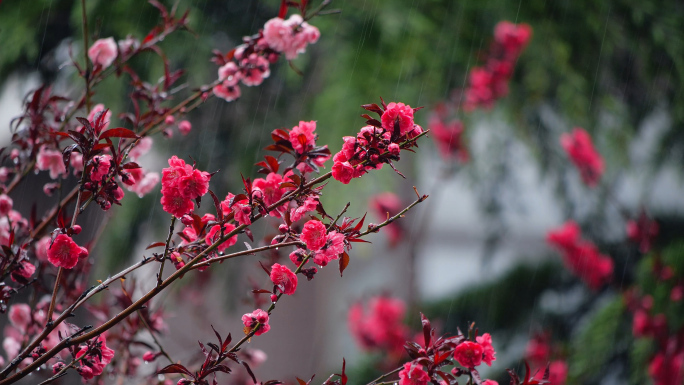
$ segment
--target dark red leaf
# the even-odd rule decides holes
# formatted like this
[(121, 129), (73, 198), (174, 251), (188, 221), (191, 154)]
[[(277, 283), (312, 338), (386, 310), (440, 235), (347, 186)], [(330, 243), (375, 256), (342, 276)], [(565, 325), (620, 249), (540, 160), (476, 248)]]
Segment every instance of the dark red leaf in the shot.
[(155, 242), (153, 243), (152, 243), (146, 247), (146, 250), (153, 248), (160, 247), (165, 247), (166, 244), (163, 242)]
[(104, 132), (100, 135), (100, 139), (119, 137), (120, 138), (129, 138), (136, 139), (140, 137), (129, 129), (121, 127), (116, 127), (118, 128), (113, 128), (108, 130)]
[(340, 274), (342, 277), (344, 271), (347, 267), (349, 263), (350, 259), (349, 255), (345, 252), (343, 252), (339, 259), (339, 268)]
[(428, 348), (431, 344), (431, 333), (432, 331), (431, 324), (428, 318), (422, 313), (421, 314), (421, 321), (424, 339), (425, 343), (425, 347)]
[(129, 162), (124, 165), (123, 166), (124, 169), (136, 169), (141, 168), (137, 163), (133, 162)]
[(191, 372), (182, 365), (178, 364), (171, 364), (157, 371), (157, 374), (170, 374), (181, 373), (194, 377)]
[(223, 221), (223, 211), (221, 207), (220, 201), (213, 191), (212, 190), (208, 190), (213, 200), (219, 221)]

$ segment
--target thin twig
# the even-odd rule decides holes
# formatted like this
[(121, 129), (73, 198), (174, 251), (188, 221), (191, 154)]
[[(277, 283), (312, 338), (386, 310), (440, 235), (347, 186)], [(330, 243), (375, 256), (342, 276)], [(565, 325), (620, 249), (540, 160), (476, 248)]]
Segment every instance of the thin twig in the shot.
[(166, 259), (168, 254), (170, 243), (173, 233), (175, 225), (176, 217), (172, 216), (171, 222), (169, 227), (169, 231), (164, 251), (159, 270), (157, 277), (157, 286), (161, 285), (163, 278), (162, 276)]
[(366, 385), (380, 385), (380, 381), (396, 373), (397, 373), (403, 369), (403, 365), (389, 372), (384, 374), (370, 382)]
[(82, 18), (84, 50), (84, 56), (85, 60), (84, 69), (84, 77), (86, 85), (85, 99), (87, 112), (90, 113), (91, 108), (90, 95), (90, 74), (88, 52), (88, 30), (86, 10), (85, 0), (81, 0), (82, 12)]

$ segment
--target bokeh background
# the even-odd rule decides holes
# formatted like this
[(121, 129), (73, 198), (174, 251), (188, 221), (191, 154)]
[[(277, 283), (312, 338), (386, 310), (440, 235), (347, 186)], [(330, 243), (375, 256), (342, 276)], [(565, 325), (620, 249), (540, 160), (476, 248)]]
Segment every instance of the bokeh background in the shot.
[[(346, 185), (331, 183), (322, 199), (329, 212), (339, 211), (349, 200), (355, 218), (370, 210), (367, 203), (377, 193), (392, 191), (408, 204), (415, 195), (412, 186), (432, 197), (403, 219), (404, 240), (393, 246), (382, 233), (372, 238), (373, 244), (353, 247), (350, 266), (341, 279), (334, 266), (323, 270), (274, 312), (272, 331), (249, 344), (266, 352), (269, 360), (255, 371), (259, 380), (307, 378), (316, 373), (318, 381), (339, 370), (345, 356), (353, 384), (366, 383), (379, 374), (387, 358), (384, 352), (362, 352), (347, 329), (347, 312), (353, 303), (382, 293), (407, 301), (406, 324), (417, 331), (420, 310), (435, 321), (441, 331), (453, 333), (473, 322), (493, 336), (498, 359), (485, 376), (507, 384), (505, 368), (521, 369), (527, 343), (537, 333), (548, 332), (569, 368), (568, 384), (649, 384), (648, 365), (655, 344), (632, 336), (632, 316), (623, 302), (625, 289), (646, 282), (653, 257), (627, 241), (625, 213), (634, 218), (644, 208), (661, 226), (654, 253), (668, 252), (679, 281), (684, 275), (684, 250), (679, 242), (684, 234), (683, 162), (684, 158), (684, 3), (672, 0), (563, 1), (335, 0), (331, 6), (342, 13), (315, 18), (311, 23), (321, 29), (321, 39), (293, 62), (301, 76), (281, 60), (261, 87), (245, 88), (238, 102), (211, 100), (188, 116), (194, 128), (188, 137), (155, 138), (155, 151), (142, 159), (146, 169), (160, 171), (170, 154), (195, 158), (201, 170), (221, 170), (212, 180), (212, 189), (222, 194), (241, 190), (240, 173), (256, 178), (256, 167), (273, 129), (294, 126), (301, 120), (317, 120), (318, 143), (328, 144), (333, 154), (341, 148), (343, 135), (354, 135), (363, 124), (360, 105), (385, 99), (427, 108), (416, 114), (416, 122), (427, 128), (430, 111), (443, 101), (457, 101), (472, 67), (480, 65), (499, 20), (530, 24), (534, 35), (516, 64), (509, 94), (489, 109), (455, 113), (465, 124), (469, 163), (442, 160), (430, 138), (423, 139), (420, 150), (397, 163), (406, 180), (387, 168)], [(0, 120), (6, 129), (11, 118), (19, 114), (24, 95), (42, 82), (52, 83), (58, 93), (75, 95), (83, 86), (68, 63), (70, 49), (76, 58), (81, 50), (80, 2), (69, 0), (4, 1), (0, 5)], [(213, 339), (210, 324), (225, 334), (241, 335), (240, 315), (253, 309), (249, 282), (265, 282), (255, 256), (186, 278), (156, 305), (169, 308), (169, 333), (162, 339), (174, 356), (185, 361), (198, 358), (197, 340)], [(176, 33), (161, 43), (174, 68), (185, 68), (188, 88), (215, 80), (217, 67), (210, 61), (212, 49), (228, 51), (278, 13), (279, 0), (180, 0), (178, 9), (189, 9), (192, 33)], [(157, 191), (141, 199), (129, 193), (122, 207), (87, 218), (93, 224), (109, 221), (97, 250), (93, 282), (143, 256), (146, 244), (164, 239), (167, 226)], [(571, 218), (581, 224), (585, 236), (616, 261), (613, 284), (595, 292), (563, 268), (560, 255), (546, 244), (546, 233)], [(93, 37), (143, 37), (158, 21), (158, 11), (140, 0), (86, 1)], [(575, 127), (586, 128), (606, 162), (606, 172), (598, 188), (586, 188), (559, 144), (559, 136)], [(113, 77), (99, 85), (96, 99), (118, 114), (131, 109), (127, 81)], [(133, 66), (143, 78), (156, 79), (163, 73), (162, 62), (151, 54), (134, 59)], [(16, 190), (15, 203), (41, 188), (43, 181), (38, 178)], [(684, 322), (684, 313), (675, 302), (669, 314), (674, 334)], [(278, 229), (261, 222), (253, 230), (259, 239), (269, 240)], [(142, 288), (150, 286), (154, 271), (137, 278)], [(10, 143), (9, 129), (0, 132), (2, 146)], [(654, 294), (665, 283), (652, 283)]]

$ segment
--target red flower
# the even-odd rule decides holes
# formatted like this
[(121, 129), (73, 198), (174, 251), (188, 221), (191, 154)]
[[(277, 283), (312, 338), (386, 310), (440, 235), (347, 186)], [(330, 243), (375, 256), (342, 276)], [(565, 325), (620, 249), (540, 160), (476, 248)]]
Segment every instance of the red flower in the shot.
[(283, 183), (283, 177), (279, 174), (271, 172), (267, 175), (266, 179), (258, 178), (253, 181), (253, 189), (258, 189), (263, 193), (263, 197), (264, 203), (268, 206), (272, 205), (282, 198), (284, 190), (280, 188), (280, 184)]
[[(221, 234), (220, 229), (221, 229), (220, 225), (213, 225), (209, 231), (206, 236), (205, 241), (207, 245), (211, 245), (220, 239)], [(218, 252), (222, 252), (229, 247), (235, 245), (237, 241), (238, 236), (236, 234), (218, 246), (216, 249)], [(237, 228), (232, 224), (224, 224), (223, 229), (224, 236)]]
[(201, 171), (194, 169), (186, 175), (180, 177), (178, 184), (178, 187), (182, 196), (188, 199), (195, 199), (204, 195), (208, 192), (208, 190), (210, 175), (208, 172)]
[(338, 233), (335, 231), (331, 231), (327, 236), (327, 240), (325, 244), (319, 251), (315, 253), (313, 262), (321, 266), (326, 266), (329, 262), (338, 258), (340, 254), (344, 253), (344, 241), (345, 239), (344, 234)]
[(469, 159), (469, 154), (467, 149), (463, 143), (464, 126), (462, 122), (457, 120), (445, 124), (439, 117), (435, 115), (430, 120), (430, 132), (434, 139), (438, 149), (443, 158), (450, 159), (454, 158), (465, 164)]
[(496, 353), (492, 345), (492, 341), (490, 333), (486, 333), (481, 336), (476, 337), (476, 341), (483, 347), (484, 356), (483, 357), (483, 361), (490, 367), (492, 362), (496, 360)]
[(392, 354), (399, 356), (403, 350), (403, 345), (408, 338), (408, 329), (403, 323), (406, 307), (404, 303), (399, 299), (381, 296), (371, 299), (369, 305), (369, 311), (367, 315), (359, 302), (351, 307), (348, 316), (348, 322), (350, 330), (360, 346), (365, 349), (380, 349), (388, 351)]
[(399, 373), (400, 380), (399, 381), (399, 385), (426, 385), (430, 382), (430, 378), (428, 374), (424, 371), (422, 365), (416, 364), (415, 365), (411, 362), (407, 362)]
[(254, 312), (245, 314), (242, 316), (242, 320), (245, 327), (247, 329), (250, 331), (254, 328), (257, 323), (259, 323), (259, 327), (255, 333), (256, 337), (267, 332), (270, 330), (270, 325), (268, 324), (269, 318), (268, 313), (260, 309), (256, 309)]
[[(229, 192), (225, 200), (221, 202), (221, 208), (223, 212), (223, 215), (227, 215), (232, 212), (234, 215), (234, 219), (240, 224), (248, 225), (251, 224), (251, 220), (250, 216), (252, 211), (247, 199), (238, 200), (234, 200), (235, 195)], [(232, 200), (232, 206), (230, 205)]]
[(102, 155), (93, 157), (93, 161), (94, 163), (93, 167), (91, 171), (90, 179), (94, 182), (101, 182), (104, 177), (108, 174), (111, 166), (111, 159), (112, 159), (110, 155)]
[(566, 382), (568, 372), (568, 368), (566, 362), (561, 360), (557, 360), (550, 363), (549, 368), (549, 379), (550, 385), (564, 385)]
[(104, 68), (109, 67), (114, 61), (117, 55), (117, 45), (115, 41), (112, 37), (101, 39), (94, 42), (92, 46), (88, 50), (88, 56), (91, 61), (97, 66), (98, 65)]
[(289, 134), (289, 140), (296, 152), (302, 154), (315, 146), (315, 142), (316, 136), (314, 132), (316, 128), (316, 122), (312, 121), (308, 122), (300, 121), (298, 126), (293, 127)]
[(88, 256), (88, 251), (86, 248), (78, 246), (72, 239), (72, 238), (65, 234), (59, 234), (48, 248), (47, 253), (48, 261), (58, 267), (69, 269), (73, 268), (77, 263), (79, 258), (84, 258)]
[(327, 233), (325, 225), (321, 222), (317, 220), (309, 220), (304, 226), (302, 232), (300, 236), (301, 241), (304, 242), (309, 249), (315, 251), (321, 249), (327, 241), (326, 237)]
[[(179, 190), (175, 188), (171, 188), (166, 190), (162, 189), (162, 194), (161, 203), (163, 208), (166, 212), (171, 214), (178, 218), (179, 218), (193, 211), (194, 206), (192, 200), (186, 198), (182, 196)], [(163, 182), (163, 176), (162, 179)]]
[(560, 141), (561, 145), (568, 154), (575, 165), (579, 170), (582, 179), (587, 186), (592, 187), (597, 185), (604, 171), (604, 163), (602, 158), (598, 152), (594, 148), (591, 137), (583, 128), (576, 127), (570, 135), (566, 133), (561, 136)]
[[(80, 361), (80, 366), (78, 369), (80, 375), (86, 380), (92, 379), (94, 377), (102, 374), (105, 366), (111, 362), (115, 352), (110, 348), (106, 346), (106, 339), (104, 334), (102, 334), (96, 338), (99, 344), (98, 353), (88, 353), (85, 358)], [(82, 345), (76, 355), (76, 358), (79, 358), (87, 353), (89, 349), (87, 345)]]
[(565, 223), (561, 227), (551, 231), (547, 235), (547, 242), (548, 242), (557, 247), (563, 251), (568, 251), (573, 249), (579, 241), (581, 231), (578, 224), (571, 220)]
[(190, 122), (186, 120), (184, 120), (180, 122), (178, 126), (180, 133), (184, 136), (190, 133), (192, 126)]
[(349, 162), (345, 161), (335, 161), (331, 169), (333, 178), (338, 181), (344, 184), (348, 184), (354, 176), (354, 169)]
[(403, 136), (413, 130), (414, 126), (414, 112), (411, 107), (402, 103), (396, 103), (392, 102), (387, 105), (387, 108), (381, 116), (382, 127), (392, 133), (393, 133), (398, 129), (399, 136)]
[(480, 344), (473, 342), (469, 341), (465, 341), (457, 346), (454, 352), (454, 358), (464, 367), (471, 369), (481, 364), (484, 352), (484, 348)]
[(283, 294), (290, 295), (294, 294), (296, 290), (298, 281), (297, 276), (286, 266), (276, 263), (271, 267), (270, 278), (273, 283)]

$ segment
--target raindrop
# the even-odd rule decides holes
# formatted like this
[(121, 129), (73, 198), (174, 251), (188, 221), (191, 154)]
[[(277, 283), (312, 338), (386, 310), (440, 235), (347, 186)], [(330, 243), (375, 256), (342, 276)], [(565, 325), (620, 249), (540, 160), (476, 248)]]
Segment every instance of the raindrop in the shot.
[(159, 374), (157, 378), (158, 378), (158, 381), (162, 381), (166, 378), (165, 377), (163, 374)]

